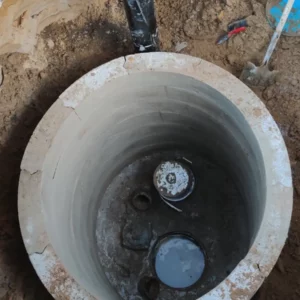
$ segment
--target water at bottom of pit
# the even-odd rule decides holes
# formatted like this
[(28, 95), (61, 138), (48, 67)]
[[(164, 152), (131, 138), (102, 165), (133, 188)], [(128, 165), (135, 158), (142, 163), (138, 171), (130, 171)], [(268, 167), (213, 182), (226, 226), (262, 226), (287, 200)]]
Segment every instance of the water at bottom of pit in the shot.
[[(127, 166), (112, 180), (105, 193), (100, 200), (101, 204), (98, 213), (96, 231), (99, 258), (108, 280), (124, 300), (155, 299), (167, 300), (182, 299), (189, 300), (198, 298), (213, 288), (226, 278), (247, 252), (249, 248), (249, 232), (246, 208), (242, 198), (229, 174), (218, 166), (202, 157), (190, 153), (174, 151), (156, 152), (138, 159)], [(167, 160), (191, 161), (190, 167), (195, 177), (195, 187), (193, 193), (183, 201), (172, 203), (183, 212), (178, 212), (165, 204), (160, 197), (153, 184), (153, 175), (156, 168), (161, 162)], [(193, 252), (193, 259), (199, 260), (203, 259), (202, 264), (198, 260), (200, 271), (185, 268), (193, 274), (193, 280), (185, 282), (186, 278), (177, 270), (178, 280), (174, 283), (170, 277), (171, 272), (163, 272), (164, 264), (157, 265), (156, 255), (159, 251), (158, 246), (163, 238), (173, 234), (189, 238), (190, 242), (198, 246), (199, 251)], [(175, 262), (177, 258), (167, 257)]]

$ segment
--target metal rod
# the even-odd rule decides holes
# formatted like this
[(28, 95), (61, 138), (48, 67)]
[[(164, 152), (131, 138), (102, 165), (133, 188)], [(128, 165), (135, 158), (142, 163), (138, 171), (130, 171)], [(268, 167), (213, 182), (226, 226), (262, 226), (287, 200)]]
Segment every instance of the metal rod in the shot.
[(154, 0), (124, 0), (124, 3), (128, 21), (131, 34), (136, 52), (148, 52), (159, 51), (159, 47), (157, 27), (156, 21), (154, 4)]

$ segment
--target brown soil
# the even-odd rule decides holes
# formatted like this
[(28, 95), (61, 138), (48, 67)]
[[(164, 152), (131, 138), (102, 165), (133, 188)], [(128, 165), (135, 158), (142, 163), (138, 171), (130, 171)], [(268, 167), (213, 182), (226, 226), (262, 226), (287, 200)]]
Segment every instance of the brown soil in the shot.
[[(17, 214), (17, 191), (20, 162), (26, 145), (33, 130), (47, 109), (70, 84), (94, 67), (119, 56), (132, 53), (133, 49), (129, 37), (121, 0), (103, 0), (105, 9), (90, 7), (76, 19), (67, 23), (53, 24), (47, 27), (40, 35), (35, 51), (29, 55), (14, 53), (10, 53), (0, 56), (0, 63), (3, 67), (4, 80), (0, 90), (0, 212), (0, 299), (10, 300), (17, 299), (51, 299), (39, 281), (29, 261), (21, 239)], [(203, 58), (225, 68), (238, 77), (246, 61), (250, 60), (255, 63), (259, 63), (268, 44), (272, 31), (266, 22), (264, 8), (266, 0), (157, 0), (156, 4), (160, 34), (161, 46), (162, 51), (174, 51), (177, 44), (184, 42), (188, 44), (181, 52)], [(300, 300), (300, 84), (300, 39), (293, 37), (282, 37), (271, 61), (271, 67), (281, 71), (281, 76), (276, 84), (264, 89), (255, 90), (272, 114), (279, 126), (286, 142), (290, 156), (294, 180), (295, 191), (293, 216), (288, 241), (275, 268), (262, 287), (255, 299), (260, 300)], [(240, 34), (221, 46), (215, 46), (216, 39), (226, 28), (228, 22), (241, 17), (247, 17), (250, 25), (246, 32)]]

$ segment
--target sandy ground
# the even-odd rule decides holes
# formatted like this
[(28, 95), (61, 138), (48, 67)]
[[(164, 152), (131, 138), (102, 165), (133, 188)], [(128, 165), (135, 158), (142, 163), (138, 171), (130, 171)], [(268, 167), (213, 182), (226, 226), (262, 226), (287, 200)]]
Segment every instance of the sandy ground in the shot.
[[(47, 27), (40, 35), (35, 51), (30, 55), (11, 53), (0, 56), (0, 64), (3, 68), (4, 79), (0, 88), (0, 263), (0, 299), (10, 300), (17, 299), (51, 299), (39, 281), (27, 257), (20, 234), (17, 213), (17, 189), (20, 163), (26, 145), (36, 125), (48, 108), (69, 85), (94, 67), (119, 56), (132, 53), (133, 49), (129, 37), (121, 0), (102, 0), (106, 3), (101, 10), (96, 7), (87, 7), (86, 11), (76, 19), (67, 23), (53, 24)], [(266, 0), (156, 0), (157, 13), (162, 51), (175, 51), (179, 44), (184, 42), (187, 46), (179, 52), (200, 57), (216, 64), (238, 76), (247, 60), (257, 63), (261, 60), (272, 32), (265, 19), (264, 5)], [(279, 126), (288, 148), (293, 172), (295, 191), (293, 216), (288, 240), (276, 266), (256, 296), (256, 300), (293, 300), (300, 299), (300, 103), (300, 39), (293, 37), (282, 37), (271, 61), (271, 67), (281, 71), (281, 76), (277, 83), (267, 88), (255, 90), (272, 114)], [(220, 46), (215, 45), (216, 38), (225, 30), (228, 22), (241, 17), (247, 17), (250, 25), (246, 32), (234, 37), (227, 43)]]

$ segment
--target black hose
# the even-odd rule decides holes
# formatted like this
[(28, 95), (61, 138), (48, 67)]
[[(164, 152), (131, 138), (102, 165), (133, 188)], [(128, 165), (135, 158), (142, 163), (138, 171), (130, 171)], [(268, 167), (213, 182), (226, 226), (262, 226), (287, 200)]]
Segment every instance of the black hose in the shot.
[(148, 52), (159, 51), (159, 46), (157, 28), (154, 4), (154, 0), (124, 0), (125, 8), (129, 25), (130, 30), (136, 52)]

